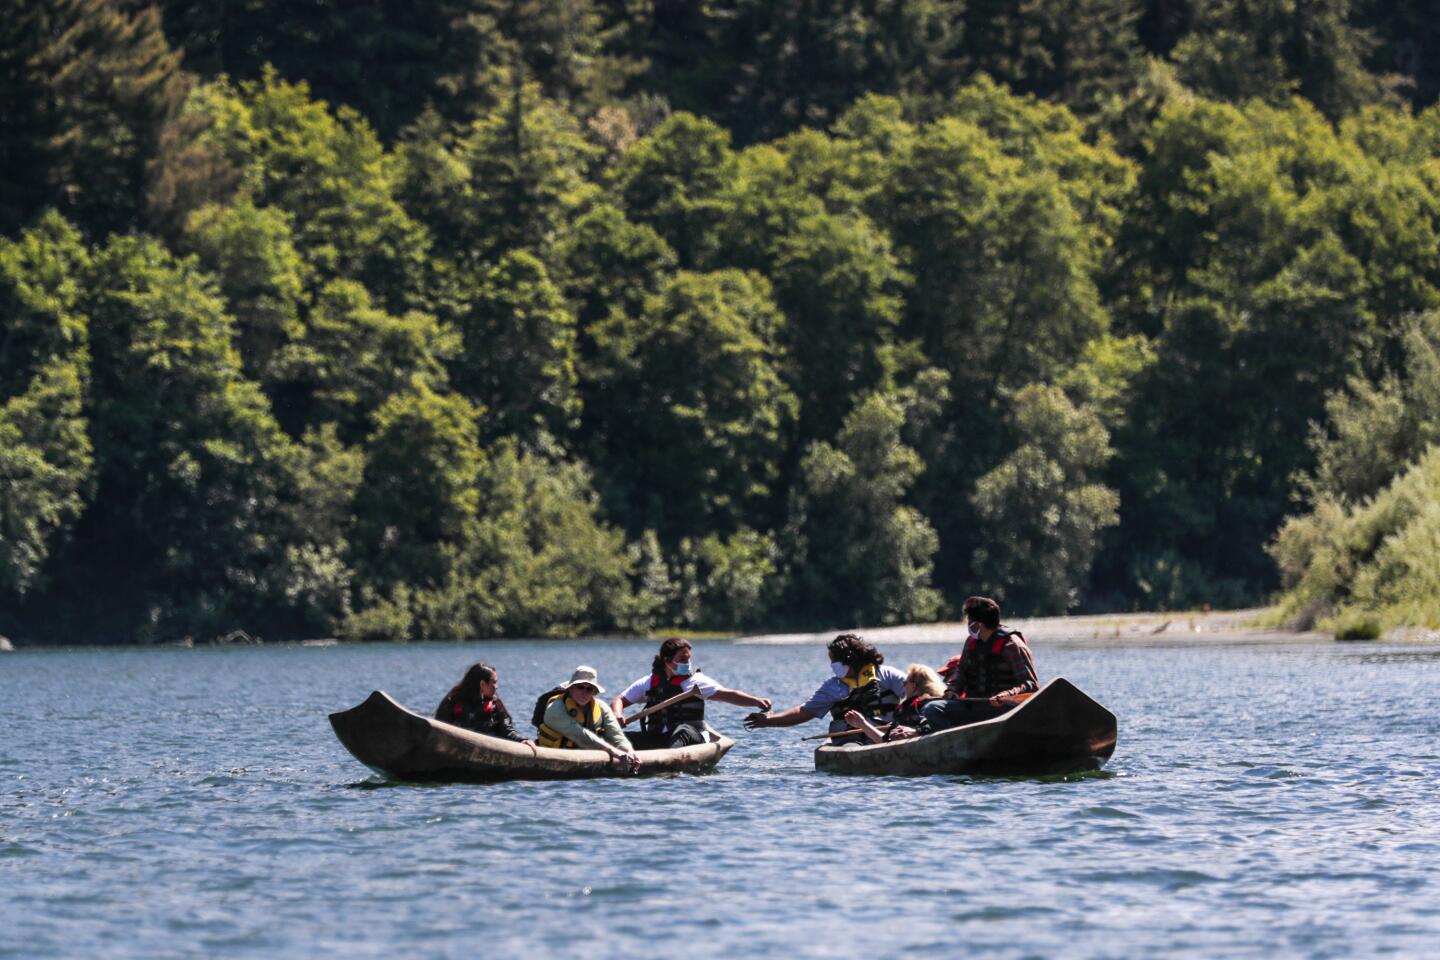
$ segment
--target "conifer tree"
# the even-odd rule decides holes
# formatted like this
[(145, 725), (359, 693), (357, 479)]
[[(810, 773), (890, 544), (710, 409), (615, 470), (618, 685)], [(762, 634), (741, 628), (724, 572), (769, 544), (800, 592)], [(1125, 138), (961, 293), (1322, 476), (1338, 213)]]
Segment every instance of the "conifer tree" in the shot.
[(150, 219), (152, 187), (185, 144), (180, 115), (191, 83), (180, 67), (181, 54), (167, 45), (157, 8), (150, 7), (131, 15), (117, 0), (36, 0), (9, 17), (0, 37), (4, 57), (0, 81), (0, 138), (3, 167), (17, 182), (0, 200), (7, 225), (25, 222), (37, 210), (52, 204), (85, 230), (98, 234), (127, 230)]

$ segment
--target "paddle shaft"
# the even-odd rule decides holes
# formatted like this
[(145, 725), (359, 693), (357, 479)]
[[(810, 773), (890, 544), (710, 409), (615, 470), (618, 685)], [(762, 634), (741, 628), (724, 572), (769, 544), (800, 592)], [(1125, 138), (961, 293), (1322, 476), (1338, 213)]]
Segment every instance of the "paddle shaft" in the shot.
[[(824, 739), (830, 739), (860, 735), (866, 732), (863, 728), (858, 728), (813, 736), (808, 736), (801, 738), (804, 741)], [(883, 732), (887, 730), (894, 724), (887, 724), (876, 727)]]
[(629, 717), (624, 718), (622, 722), (623, 726), (665, 709), (698, 694), (698, 688), (692, 684), (691, 688), (675, 696), (643, 710)]

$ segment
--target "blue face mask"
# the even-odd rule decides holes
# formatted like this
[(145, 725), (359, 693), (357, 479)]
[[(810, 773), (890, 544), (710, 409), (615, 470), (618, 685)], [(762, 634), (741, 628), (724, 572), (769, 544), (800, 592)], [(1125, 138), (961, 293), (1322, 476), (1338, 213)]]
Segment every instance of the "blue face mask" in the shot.
[(846, 664), (835, 662), (831, 662), (832, 671), (836, 677), (844, 678), (848, 673), (850, 668)]
[(692, 673), (692, 666), (690, 661), (672, 664), (675, 675), (680, 676), (690, 676)]

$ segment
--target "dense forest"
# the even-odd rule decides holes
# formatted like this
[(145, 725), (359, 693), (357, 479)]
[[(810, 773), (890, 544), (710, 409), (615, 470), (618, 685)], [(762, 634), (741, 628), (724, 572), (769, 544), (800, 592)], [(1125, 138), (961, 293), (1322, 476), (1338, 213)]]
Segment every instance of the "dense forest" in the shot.
[(880, 624), (951, 616), (967, 593), (993, 593), (1013, 615), (1256, 603), (1279, 594), (1281, 616), (1302, 622), (1440, 623), (1440, 107), (1440, 21), (1429, 3), (1340, 0), (594, 0), (23, 0), (0, 18), (0, 629), (25, 642), (205, 640), (239, 628), (269, 638), (387, 639)]

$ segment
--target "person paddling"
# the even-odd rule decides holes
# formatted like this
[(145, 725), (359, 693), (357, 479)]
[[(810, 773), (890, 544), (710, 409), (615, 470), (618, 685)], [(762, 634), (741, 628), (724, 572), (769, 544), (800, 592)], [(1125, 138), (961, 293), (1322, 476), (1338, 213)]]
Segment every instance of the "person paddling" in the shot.
[(770, 700), (726, 688), (693, 666), (691, 645), (686, 639), (671, 637), (664, 641), (652, 662), (651, 673), (635, 680), (611, 704), (613, 712), (621, 718), (622, 727), (628, 723), (623, 717), (625, 707), (643, 702), (647, 710), (692, 690), (694, 695), (640, 719), (640, 731), (628, 734), (631, 741), (640, 750), (683, 747), (708, 742), (705, 724), (705, 708), (707, 701), (713, 700), (768, 711), (772, 705)]
[(498, 671), (492, 666), (481, 661), (468, 668), (461, 682), (451, 689), (442, 700), (435, 713), (435, 719), (478, 733), (521, 743), (533, 742), (522, 738), (515, 731), (511, 716), (498, 695)]
[(538, 745), (545, 747), (568, 749), (592, 749), (603, 750), (611, 755), (612, 760), (627, 763), (632, 773), (640, 770), (641, 762), (610, 708), (598, 695), (605, 692), (598, 682), (598, 674), (594, 668), (582, 665), (576, 668), (569, 681), (551, 693), (543, 713), (543, 721), (539, 726)]
[(1017, 704), (1019, 695), (1036, 692), (1039, 686), (1032, 655), (1022, 633), (1000, 626), (1000, 605), (993, 599), (975, 596), (966, 600), (962, 608), (969, 625), (969, 635), (961, 654), (950, 661), (942, 672), (947, 681), (946, 699), (929, 703), (922, 708), (922, 715), (934, 731), (988, 719), (1008, 711)]
[(883, 665), (884, 657), (875, 647), (855, 634), (841, 634), (828, 644), (826, 650), (834, 676), (826, 680), (805, 703), (772, 715), (764, 712), (752, 714), (744, 720), (746, 728), (783, 727), (798, 725), (831, 713), (830, 732), (838, 732), (848, 728), (842, 717), (852, 710), (872, 722), (889, 722), (904, 690), (905, 673)]

